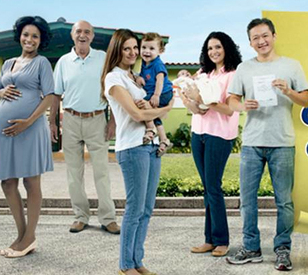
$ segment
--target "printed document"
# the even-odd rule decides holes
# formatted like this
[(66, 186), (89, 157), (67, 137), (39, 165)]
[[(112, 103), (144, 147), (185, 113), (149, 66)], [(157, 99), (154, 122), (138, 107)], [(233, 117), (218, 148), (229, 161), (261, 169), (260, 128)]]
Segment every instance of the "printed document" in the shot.
[(272, 81), (276, 79), (275, 75), (265, 75), (263, 76), (254, 76), (253, 79), (253, 83), (255, 99), (258, 101), (260, 107), (277, 106), (278, 102), (277, 97), (277, 95), (275, 91), (275, 87), (272, 86)]

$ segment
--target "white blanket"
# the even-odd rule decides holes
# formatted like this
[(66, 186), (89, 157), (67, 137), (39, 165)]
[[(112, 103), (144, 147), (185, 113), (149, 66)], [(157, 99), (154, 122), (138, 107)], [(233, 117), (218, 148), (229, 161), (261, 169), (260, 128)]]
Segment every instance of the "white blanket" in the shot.
[(173, 83), (174, 87), (179, 89), (182, 90), (186, 89), (188, 84), (191, 85), (195, 85), (198, 89), (203, 102), (204, 103), (198, 106), (202, 109), (208, 109), (208, 105), (212, 103), (216, 103), (219, 102), (221, 95), (221, 88), (219, 83), (217, 80), (208, 78), (207, 74), (203, 73), (205, 74), (201, 74), (194, 79), (187, 77), (180, 77), (174, 80)]

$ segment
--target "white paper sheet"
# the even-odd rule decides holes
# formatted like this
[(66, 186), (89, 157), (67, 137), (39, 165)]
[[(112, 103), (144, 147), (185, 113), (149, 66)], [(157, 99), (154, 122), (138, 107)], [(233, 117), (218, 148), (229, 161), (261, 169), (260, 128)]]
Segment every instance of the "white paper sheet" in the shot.
[(278, 102), (277, 101), (277, 95), (275, 91), (275, 89), (272, 85), (272, 81), (276, 79), (275, 75), (265, 75), (263, 76), (254, 76), (253, 79), (253, 83), (255, 99), (258, 101), (260, 107), (277, 106)]

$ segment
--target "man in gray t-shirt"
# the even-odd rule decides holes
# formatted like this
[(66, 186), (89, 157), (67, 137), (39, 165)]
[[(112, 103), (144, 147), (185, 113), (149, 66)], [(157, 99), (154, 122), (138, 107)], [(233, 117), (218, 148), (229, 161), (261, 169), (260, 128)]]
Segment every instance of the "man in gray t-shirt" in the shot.
[[(304, 106), (308, 106), (308, 85), (299, 62), (289, 58), (279, 56), (275, 53), (274, 46), (276, 38), (274, 25), (269, 19), (255, 19), (250, 22), (247, 28), (250, 44), (257, 53), (257, 57), (244, 62), (239, 65), (229, 89), (230, 96), (229, 105), (235, 111), (247, 111), (247, 119), (243, 133), (243, 144), (241, 154), (240, 177), (241, 203), (241, 212), (243, 220), (243, 247), (232, 256), (226, 259), (230, 264), (242, 264), (250, 262), (263, 262), (260, 246), (260, 233), (258, 229), (258, 216), (257, 193), (266, 162), (267, 162), (275, 194), (275, 199), (277, 207), (277, 229), (274, 241), (274, 250), (277, 256), (275, 266), (276, 270), (292, 270), (292, 264), (290, 260), (291, 240), (291, 235), (293, 228), (294, 210), (291, 196), (294, 174), (294, 151), (295, 139), (292, 116), (292, 107), (294, 103)], [(240, 102), (243, 96), (245, 101)]]

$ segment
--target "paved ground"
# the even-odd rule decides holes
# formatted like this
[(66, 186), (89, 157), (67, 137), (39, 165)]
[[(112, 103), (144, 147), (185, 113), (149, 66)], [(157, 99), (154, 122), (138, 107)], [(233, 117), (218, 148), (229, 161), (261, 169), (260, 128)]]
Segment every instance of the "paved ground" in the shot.
[[(46, 173), (42, 175), (42, 190), (44, 198), (69, 198), (67, 183), (66, 178), (66, 163), (62, 160), (54, 160), (54, 171)], [(109, 166), (111, 185), (111, 194), (113, 199), (118, 198), (125, 198), (125, 194), (123, 177), (119, 166), (113, 159), (109, 162)], [(85, 185), (88, 198), (97, 198), (93, 177), (92, 166), (88, 160), (85, 165)], [(21, 183), (19, 187), (21, 193), (24, 198), (26, 193)], [(0, 198), (4, 198), (4, 195), (0, 187)]]
[[(100, 231), (96, 217), (92, 217), (89, 229), (76, 235), (68, 232), (69, 226), (73, 220), (73, 216), (46, 216), (42, 215), (37, 230), (38, 247), (36, 252), (26, 257), (18, 259), (7, 259), (0, 256), (0, 275), (50, 275), (59, 274), (71, 275), (95, 274), (108, 275), (117, 274), (118, 267), (119, 237)], [(261, 264), (250, 264), (242, 266), (232, 266), (226, 263), (225, 258), (214, 258), (209, 255), (197, 255), (189, 253), (189, 247), (202, 243), (204, 217), (156, 217), (152, 218), (146, 245), (145, 265), (160, 275), (185, 275), (222, 274), (239, 275), (244, 274), (254, 275), (281, 274), (273, 269), (275, 257), (272, 251), (272, 241), (275, 230), (275, 217), (260, 217), (260, 227), (262, 235), (262, 248), (265, 261)], [(55, 171), (43, 175), (42, 182), (43, 198), (68, 198), (65, 163), (60, 160), (55, 160)], [(293, 236), (293, 251), (292, 256), (294, 267), (292, 274), (308, 274), (308, 236), (296, 233)], [(0, 248), (6, 247), (13, 241), (16, 231), (12, 215), (0, 215)], [(109, 164), (112, 189), (112, 199), (125, 198), (123, 179), (118, 164), (112, 160)], [(231, 246), (231, 254), (241, 245), (241, 217), (228, 217), (230, 226)], [(91, 163), (87, 162), (85, 167), (86, 189), (89, 198), (97, 198), (93, 180)], [(21, 183), (20, 188), (23, 197), (25, 197), (24, 189)], [(0, 189), (0, 198), (5, 197)], [(117, 218), (121, 223), (121, 215)]]
[[(17, 259), (7, 259), (0, 256), (0, 275), (53, 275), (57, 274), (74, 275), (92, 274), (109, 275), (117, 274), (118, 266), (119, 242), (119, 236), (111, 235), (100, 230), (96, 219), (92, 218), (90, 228), (78, 234), (69, 233), (68, 229), (71, 219), (66, 216), (41, 216), (37, 231), (38, 248), (35, 252), (23, 258)], [(248, 264), (241, 266), (228, 265), (224, 258), (214, 258), (209, 254), (192, 254), (188, 251), (190, 246), (200, 244), (203, 240), (203, 225), (204, 219), (200, 217), (153, 217), (149, 229), (148, 237), (146, 241), (146, 255), (143, 264), (160, 275), (201, 275), (216, 274), (237, 275), (282, 274), (273, 268), (275, 256), (272, 250), (272, 239), (274, 235), (275, 217), (260, 217), (259, 222), (263, 241), (262, 246), (264, 262), (259, 264)], [(296, 233), (293, 236), (293, 250), (292, 257), (294, 268), (291, 274), (308, 274), (308, 236)], [(3, 248), (12, 242), (16, 230), (11, 216), (0, 216), (1, 222), (0, 244)], [(229, 217), (231, 244), (231, 252), (235, 251), (241, 243), (241, 217)]]

